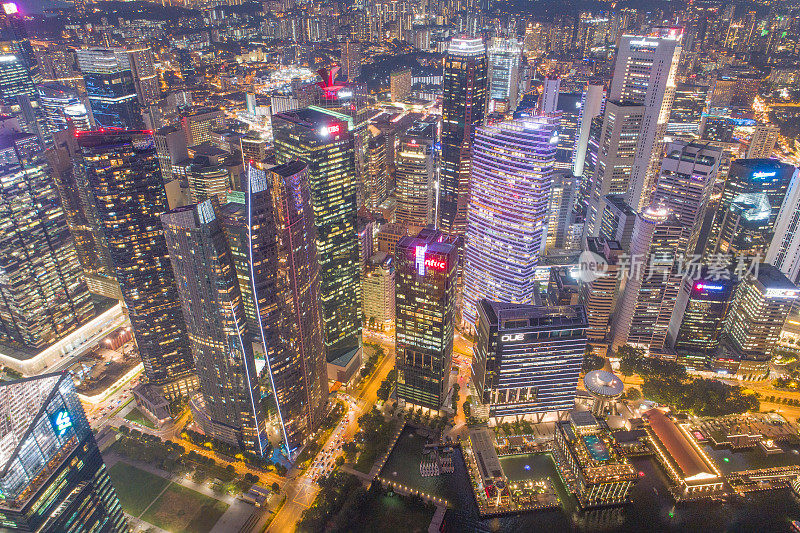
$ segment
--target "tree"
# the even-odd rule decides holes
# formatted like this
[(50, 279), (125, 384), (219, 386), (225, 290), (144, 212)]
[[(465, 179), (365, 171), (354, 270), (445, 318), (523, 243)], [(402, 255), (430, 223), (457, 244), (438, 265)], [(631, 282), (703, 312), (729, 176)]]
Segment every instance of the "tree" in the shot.
[(469, 400), (465, 400), (462, 405), (465, 417), (469, 418), (471, 415), (471, 405)]
[(271, 486), (271, 488), (272, 492), (277, 493), (280, 491), (280, 487), (278, 483), (277, 482), (273, 482)]
[(588, 347), (583, 359), (582, 370), (583, 373), (587, 373), (594, 370), (598, 370), (603, 368), (605, 364), (605, 359), (593, 354)]
[(642, 395), (638, 388), (632, 387), (630, 387), (625, 393), (624, 397), (628, 400), (635, 401), (641, 399)]

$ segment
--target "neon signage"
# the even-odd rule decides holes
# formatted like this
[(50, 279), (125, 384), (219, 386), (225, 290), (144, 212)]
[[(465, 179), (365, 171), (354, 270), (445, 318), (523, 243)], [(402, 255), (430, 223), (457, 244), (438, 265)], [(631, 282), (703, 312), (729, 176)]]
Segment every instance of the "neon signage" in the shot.
[(755, 179), (762, 179), (766, 178), (775, 177), (777, 172), (775, 171), (768, 172), (766, 171), (759, 171), (754, 173), (752, 176)]
[(525, 334), (506, 334), (501, 337), (501, 341), (504, 342), (508, 342), (519, 341), (523, 339), (524, 335)]
[(15, 3), (11, 2), (7, 3), (3, 3), (3, 11), (8, 15), (15, 14), (19, 13), (18, 7)]
[(433, 257), (426, 257), (424, 261), (424, 266), (432, 268), (436, 270), (445, 270), (447, 266), (447, 262)]
[(54, 430), (58, 436), (63, 436), (73, 425), (70, 414), (66, 409), (62, 409), (51, 415), (50, 416), (50, 420)]
[(694, 286), (694, 290), (715, 291), (720, 291), (724, 290), (724, 286), (722, 285), (706, 283), (701, 282), (697, 282)]
[(324, 126), (319, 130), (322, 135), (328, 135), (339, 134), (341, 130), (341, 126), (338, 124), (332, 124), (334, 125)]

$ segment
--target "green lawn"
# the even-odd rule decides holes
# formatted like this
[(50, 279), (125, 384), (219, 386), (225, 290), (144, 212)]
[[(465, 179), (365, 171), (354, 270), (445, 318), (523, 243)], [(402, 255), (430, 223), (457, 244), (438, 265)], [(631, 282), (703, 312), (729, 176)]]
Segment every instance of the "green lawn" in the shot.
[(158, 427), (137, 408), (134, 406), (124, 418), (130, 421), (152, 429), (157, 429)]
[(124, 510), (134, 516), (139, 516), (153, 500), (156, 495), (160, 493), (170, 481), (135, 467), (123, 462), (117, 462), (109, 471), (112, 482)]
[(172, 483), (168, 489), (159, 497), (141, 518), (145, 521), (158, 527), (174, 533), (208, 533), (229, 507), (224, 503), (182, 486)]

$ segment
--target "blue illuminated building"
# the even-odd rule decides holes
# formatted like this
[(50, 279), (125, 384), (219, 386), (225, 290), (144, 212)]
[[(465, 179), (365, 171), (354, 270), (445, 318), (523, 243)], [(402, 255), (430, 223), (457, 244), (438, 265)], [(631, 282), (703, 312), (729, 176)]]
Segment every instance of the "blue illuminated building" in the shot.
[(706, 251), (706, 255), (721, 254), (756, 256), (765, 257), (774, 233), (775, 222), (795, 170), (793, 166), (771, 159), (740, 159), (734, 161), (731, 165), (714, 220)]
[(84, 79), (89, 102), (95, 122), (99, 128), (110, 128), (141, 129), (143, 125), (140, 108), (137, 98), (134, 79), (129, 57), (125, 49), (111, 48), (91, 48), (77, 50), (78, 63)]
[(101, 533), (125, 532), (129, 530), (121, 507), (71, 379), (68, 374), (48, 374), (0, 384), (0, 469), (0, 531), (33, 531), (47, 533), (75, 533), (91, 531)]

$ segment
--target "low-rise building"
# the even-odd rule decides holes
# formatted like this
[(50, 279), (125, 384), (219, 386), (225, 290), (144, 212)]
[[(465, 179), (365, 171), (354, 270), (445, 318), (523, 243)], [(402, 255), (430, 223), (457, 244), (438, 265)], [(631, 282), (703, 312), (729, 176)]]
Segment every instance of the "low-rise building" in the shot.
[(638, 479), (637, 471), (623, 454), (607, 426), (588, 411), (572, 411), (568, 420), (557, 423), (553, 450), (557, 466), (568, 487), (575, 495), (582, 508), (620, 505), (628, 501), (628, 493)]

